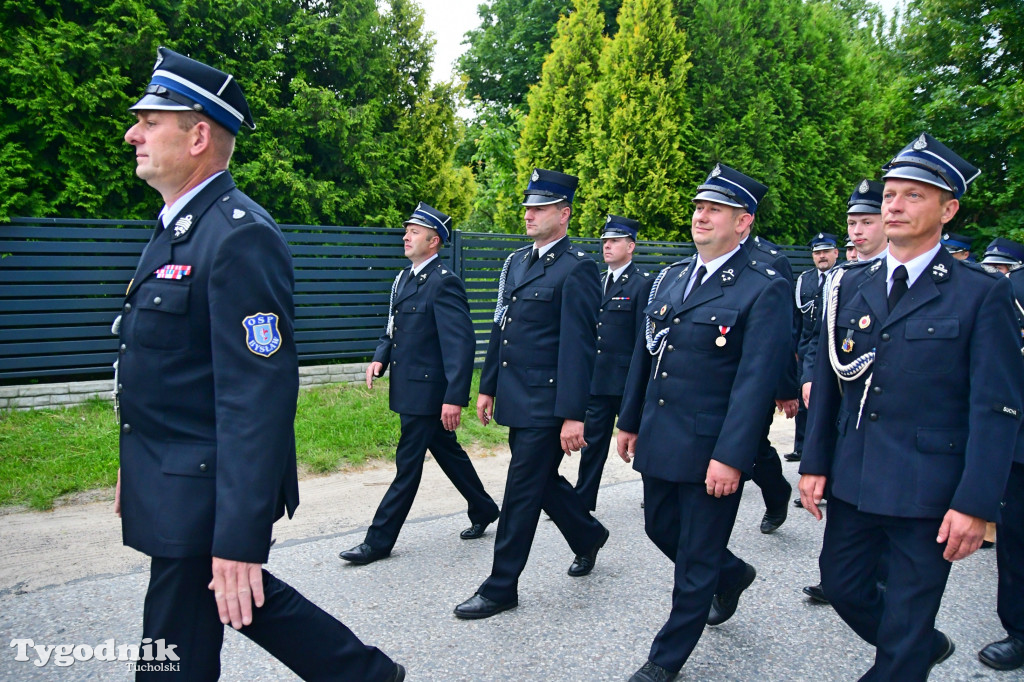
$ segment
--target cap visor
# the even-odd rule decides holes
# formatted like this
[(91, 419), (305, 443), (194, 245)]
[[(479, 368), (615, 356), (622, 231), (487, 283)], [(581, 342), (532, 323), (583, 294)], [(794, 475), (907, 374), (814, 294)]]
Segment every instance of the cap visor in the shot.
[(820, 244), (812, 248), (812, 252), (823, 251), (828, 250), (832, 250), (838, 247), (834, 245), (824, 245)]
[(868, 204), (854, 204), (849, 207), (847, 214), (881, 214), (881, 211), (880, 207)]
[(1013, 265), (1017, 265), (1022, 262), (1011, 257), (998, 255), (991, 255), (983, 258), (980, 264), (992, 264)]
[(521, 205), (526, 206), (541, 206), (554, 204), (563, 201), (567, 201), (567, 199), (560, 197), (553, 197), (544, 195), (529, 194), (525, 196)]
[(130, 111), (139, 110), (180, 111), (192, 111), (193, 109), (187, 106), (153, 94), (146, 94), (138, 102), (129, 108)]
[(619, 232), (606, 232), (600, 235), (600, 239), (630, 238), (634, 238), (630, 234)]
[(726, 195), (709, 190), (705, 190), (698, 193), (692, 200), (692, 202), (705, 201), (722, 204), (733, 207), (746, 209), (746, 207)]
[(915, 181), (936, 186), (942, 189), (956, 193), (956, 191), (938, 175), (922, 167), (907, 165), (902, 165), (891, 168), (883, 177), (883, 180), (888, 179), (899, 179)]

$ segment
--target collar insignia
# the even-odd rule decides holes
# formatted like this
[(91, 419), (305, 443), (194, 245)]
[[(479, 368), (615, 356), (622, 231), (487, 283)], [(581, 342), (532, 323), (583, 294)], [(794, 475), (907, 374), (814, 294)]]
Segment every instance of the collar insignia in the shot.
[(232, 216), (235, 220), (240, 219), (246, 215), (246, 212), (240, 209), (234, 209), (232, 215)]
[(443, 274), (447, 274), (448, 271), (443, 269), (441, 271), (442, 276)]
[(874, 260), (876, 261), (870, 266), (869, 272), (873, 273), (879, 269), (882, 263), (883, 259), (879, 258)]
[(939, 263), (933, 266), (932, 271), (933, 276), (941, 279), (948, 275), (948, 271), (944, 264)]
[(177, 220), (174, 225), (174, 238), (179, 238), (186, 234), (192, 226), (193, 215), (189, 214)]
[(770, 275), (774, 276), (776, 273), (777, 272), (772, 269), (766, 268), (765, 272)]

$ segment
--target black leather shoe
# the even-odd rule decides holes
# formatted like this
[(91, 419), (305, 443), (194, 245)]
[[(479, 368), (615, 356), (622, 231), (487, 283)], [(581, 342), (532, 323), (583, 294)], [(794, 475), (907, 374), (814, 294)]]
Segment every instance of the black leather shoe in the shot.
[(991, 548), (995, 546), (995, 543), (991, 541), (983, 540), (980, 547), (982, 549), (987, 549)]
[(630, 677), (628, 682), (671, 682), (678, 677), (678, 672), (674, 673), (649, 661)]
[(829, 599), (825, 596), (820, 583), (819, 584), (802, 588), (802, 592), (816, 602), (826, 604), (830, 603)]
[(349, 550), (343, 551), (339, 554), (340, 558), (357, 565), (365, 565), (390, 556), (390, 550), (379, 550), (372, 547), (368, 544), (364, 542)]
[(790, 453), (784, 455), (784, 460), (791, 462), (796, 462), (800, 461), (802, 456), (802, 452), (797, 450)]
[(719, 625), (725, 622), (733, 616), (737, 608), (740, 595), (752, 584), (756, 576), (756, 571), (753, 566), (745, 563), (745, 574), (737, 587), (730, 591), (714, 595), (706, 624), (713, 626)]
[(396, 669), (393, 675), (389, 678), (388, 678), (387, 682), (402, 682), (405, 680), (406, 672), (403, 666), (399, 664), (396, 664)]
[(461, 619), (480, 619), (487, 618), (518, 606), (518, 600), (517, 598), (509, 602), (501, 603), (491, 600), (476, 593), (473, 597), (455, 607), (454, 614)]
[(591, 550), (584, 554), (580, 555), (576, 555), (575, 560), (569, 568), (567, 574), (572, 577), (581, 577), (590, 573), (595, 565), (598, 552), (605, 544), (610, 534), (605, 527), (602, 539), (598, 541)]
[(472, 539), (476, 539), (482, 536), (490, 523), (473, 523), (470, 527), (464, 530), (460, 534), (460, 538), (465, 540)]
[(940, 631), (936, 630), (939, 640), (935, 646), (935, 653), (929, 668), (929, 673), (934, 666), (939, 664), (948, 659), (955, 652), (955, 646), (952, 640), (945, 634)]
[(774, 510), (766, 511), (762, 519), (760, 526), (760, 532), (764, 534), (771, 534), (780, 527), (786, 521), (788, 514), (788, 505), (784, 505), (778, 510)]
[(801, 498), (798, 497), (793, 500), (793, 506), (797, 508), (803, 508)]
[(979, 660), (986, 665), (997, 670), (1013, 670), (1024, 666), (1024, 641), (1009, 635), (1006, 639), (988, 644), (978, 654)]

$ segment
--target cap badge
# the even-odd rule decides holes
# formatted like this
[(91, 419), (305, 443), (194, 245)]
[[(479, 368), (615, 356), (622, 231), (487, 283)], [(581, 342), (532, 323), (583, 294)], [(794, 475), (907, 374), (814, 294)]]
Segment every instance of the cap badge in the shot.
[(949, 233), (945, 233), (944, 235), (943, 233), (942, 239), (949, 241), (950, 237)]
[(865, 315), (858, 320), (858, 325), (860, 329), (866, 329), (871, 324), (871, 320), (869, 315)]
[(913, 149), (918, 151), (922, 150), (926, 148), (928, 143), (924, 133), (922, 133), (920, 137), (915, 141), (913, 145)]
[(609, 214), (606, 218), (606, 224), (611, 222), (611, 217)]
[(868, 192), (870, 188), (867, 180), (865, 178), (861, 183), (858, 188), (858, 193), (864, 194)]
[(818, 233), (817, 238), (819, 240), (824, 238), (824, 237), (823, 233)]
[(156, 60), (154, 66), (154, 71), (157, 70), (157, 69), (164, 60), (164, 58), (162, 54), (158, 51), (157, 59)]
[(721, 175), (722, 170), (721, 172), (720, 164), (717, 164), (711, 172), (711, 176), (712, 178), (716, 178)]
[(174, 229), (174, 237), (177, 238), (182, 236), (188, 232), (192, 224), (193, 216), (190, 214), (180, 218), (175, 222)]
[(538, 181), (540, 176), (539, 175), (538, 171), (535, 169), (532, 174), (531, 179), (532, 182), (536, 182)]
[(246, 212), (240, 209), (234, 209), (232, 215), (232, 216), (235, 220), (240, 219), (246, 215)]

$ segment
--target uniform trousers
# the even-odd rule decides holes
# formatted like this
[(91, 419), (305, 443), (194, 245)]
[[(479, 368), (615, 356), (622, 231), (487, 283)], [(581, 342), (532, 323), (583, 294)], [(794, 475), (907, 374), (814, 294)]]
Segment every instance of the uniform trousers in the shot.
[(1024, 463), (1013, 462), (1004, 499), (1005, 503), (997, 529), (998, 596), (997, 607), (1000, 620), (1007, 633), (1020, 640), (1024, 640), (1024, 551)]
[(751, 479), (760, 489), (768, 512), (777, 514), (787, 509), (793, 489), (784, 476), (781, 461), (777, 451), (771, 444), (769, 434), (775, 411), (774, 402), (772, 407), (768, 409), (753, 467)]
[[(364, 645), (346, 626), (305, 598), (292, 587), (263, 569), (264, 606), (253, 608), (253, 622), (238, 631), (263, 648), (305, 680), (375, 682), (389, 679), (395, 672), (396, 664), (377, 648)], [(180, 657), (178, 672), (138, 672), (135, 679), (142, 680), (163, 676), (197, 682), (217, 680), (220, 674), (220, 655), (224, 627), (219, 619), (214, 593), (207, 587), (212, 578), (211, 557), (169, 558), (152, 557), (150, 581), (144, 603), (143, 638), (163, 639), (166, 645), (176, 645), (175, 653)]]
[(795, 420), (794, 452), (798, 453), (802, 452), (806, 428), (807, 416), (807, 410), (803, 403), (803, 399), (800, 399), (798, 409)]
[(517, 598), (518, 579), (526, 564), (542, 510), (548, 514), (566, 540), (575, 555), (588, 553), (604, 536), (605, 530), (599, 522), (591, 516), (584, 503), (568, 481), (557, 472), (563, 456), (560, 438), (561, 430), (559, 426), (509, 429), (511, 457), (495, 540), (492, 572), (477, 591), (483, 597), (506, 604)]
[[(823, 589), (837, 613), (862, 639), (876, 647), (875, 663), (860, 680), (915, 682), (926, 680), (931, 663), (944, 643), (933, 626), (952, 565), (941, 556), (946, 546), (935, 541), (941, 523), (941, 519), (918, 519), (878, 515), (860, 511), (855, 506), (832, 496), (827, 507), (827, 520), (819, 563)], [(884, 552), (888, 557), (887, 586), (884, 593), (878, 587), (879, 563)]]
[(437, 463), (459, 492), (468, 501), (468, 515), (471, 523), (489, 524), (499, 517), (499, 508), (487, 493), (470, 459), (457, 440), (455, 432), (445, 430), (440, 420), (440, 415), (424, 416), (402, 414), (401, 419), (401, 435), (396, 451), (396, 475), (380, 503), (364, 541), (375, 549), (390, 551), (395, 543), (412, 505), (422, 477), (425, 453), (429, 449)]
[(608, 457), (615, 419), (621, 404), (622, 396), (610, 395), (592, 395), (589, 397), (585, 423), (584, 438), (587, 444), (581, 451), (578, 476), (575, 488), (589, 510), (594, 511), (604, 467)]
[(728, 550), (727, 546), (737, 514), (743, 485), (733, 494), (719, 498), (709, 495), (703, 483), (677, 483), (643, 475), (645, 527), (648, 538), (674, 563), (674, 582), (671, 611), (668, 620), (655, 637), (648, 657), (650, 661), (672, 672), (680, 670), (697, 644), (703, 632), (720, 576), (723, 583), (739, 583), (745, 564)]

